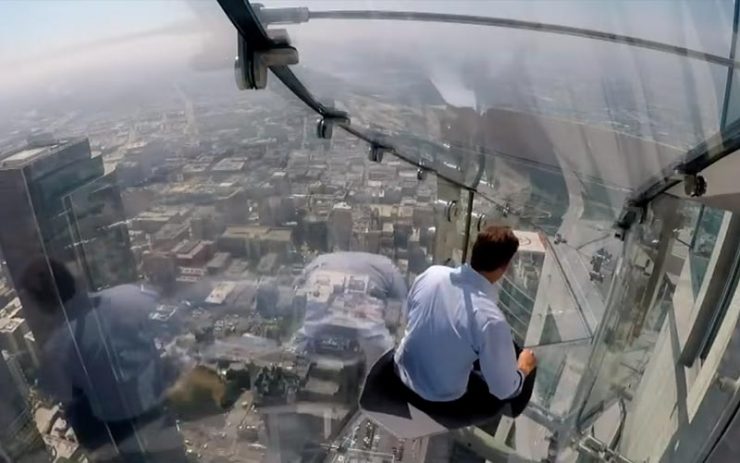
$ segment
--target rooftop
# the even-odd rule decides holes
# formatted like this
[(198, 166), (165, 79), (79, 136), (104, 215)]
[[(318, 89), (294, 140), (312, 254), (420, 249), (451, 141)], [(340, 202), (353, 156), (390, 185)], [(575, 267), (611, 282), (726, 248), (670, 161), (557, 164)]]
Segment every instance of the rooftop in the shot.
[(28, 160), (32, 159), (36, 156), (49, 148), (50, 147), (36, 147), (32, 148), (28, 148), (15, 153), (9, 156), (2, 160), (2, 166), (11, 166), (18, 163), (24, 162)]
[(13, 318), (19, 313), (22, 308), (19, 297), (14, 297), (4, 308), (0, 309), (0, 318)]
[(239, 238), (243, 239), (256, 238), (261, 238), (280, 241), (291, 241), (291, 231), (287, 229), (266, 227), (264, 226), (229, 226), (222, 235), (225, 238)]
[(304, 388), (305, 391), (321, 395), (331, 396), (336, 394), (339, 392), (340, 386), (337, 382), (318, 379), (311, 377)]
[[(0, 168), (18, 168), (29, 164), (43, 158), (49, 158), (50, 154), (75, 147), (82, 143), (87, 144), (87, 139), (83, 138), (62, 141), (46, 144), (42, 146), (32, 145), (18, 151), (7, 153), (0, 153)], [(81, 156), (90, 158), (90, 152), (89, 147), (84, 150), (74, 150), (74, 154), (63, 156), (63, 162), (68, 162)], [(52, 164), (56, 164), (59, 159), (53, 157)]]
[(232, 282), (219, 282), (213, 289), (209, 295), (205, 300), (206, 303), (213, 304), (222, 304), (228, 296), (232, 293), (236, 286), (236, 283)]
[(13, 332), (17, 329), (24, 323), (24, 319), (20, 318), (5, 318), (0, 320), (0, 332)]
[(245, 162), (240, 160), (225, 158), (220, 161), (215, 165), (212, 168), (213, 171), (239, 171), (243, 169), (245, 165)]
[(51, 431), (51, 427), (55, 419), (59, 416), (60, 412), (60, 406), (55, 404), (52, 408), (38, 407), (34, 413), (35, 422), (41, 433), (46, 434)]
[(336, 210), (342, 209), (343, 210), (352, 210), (352, 207), (348, 204), (345, 202), (340, 202), (333, 205), (333, 209)]
[(200, 243), (200, 241), (187, 240), (183, 240), (174, 247), (171, 251), (177, 254), (188, 254), (192, 252)]
[(519, 252), (540, 253), (545, 254), (546, 249), (539, 234), (535, 232), (517, 230), (513, 231), (519, 240)]
[(213, 257), (207, 264), (208, 267), (220, 267), (225, 266), (228, 261), (230, 257), (230, 254), (226, 252), (216, 252)]
[(268, 231), (270, 227), (258, 226), (231, 226), (227, 228), (223, 234), (223, 237), (236, 238), (249, 238), (257, 236), (262, 235)]

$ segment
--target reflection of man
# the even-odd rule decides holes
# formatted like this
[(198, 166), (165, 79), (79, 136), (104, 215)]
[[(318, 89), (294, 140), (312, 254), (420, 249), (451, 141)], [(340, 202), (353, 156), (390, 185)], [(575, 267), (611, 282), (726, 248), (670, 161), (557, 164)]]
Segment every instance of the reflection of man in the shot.
[(393, 317), (388, 313), (395, 302), (395, 309), (400, 316), (401, 302), (406, 294), (406, 286), (402, 275), (390, 259), (384, 256), (361, 252), (339, 252), (320, 256), (310, 263), (297, 283), (297, 287), (306, 294), (306, 312), (303, 324), (296, 336), (297, 343), (311, 350), (317, 348), (327, 351), (336, 346), (346, 346), (347, 349), (335, 347), (335, 351), (352, 350), (352, 345), (358, 345), (364, 352), (368, 361), (372, 361), (393, 345), (393, 338), (387, 325)]
[(369, 280), (368, 294), (382, 300), (405, 298), (407, 289), (404, 278), (390, 259), (385, 256), (363, 252), (336, 252), (322, 255), (313, 260), (305, 268), (302, 279), (304, 283), (314, 271), (321, 270), (344, 272), (349, 275), (360, 275), (367, 276)]
[(459, 400), (485, 407), (506, 399), (522, 398), (524, 403), (513, 407), (519, 414), (529, 400), (533, 380), (529, 378), (535, 369), (536, 360), (532, 351), (525, 348), (517, 357), (510, 327), (495, 301), (495, 283), (504, 275), (511, 259), (518, 249), (518, 241), (511, 228), (491, 226), (479, 234), (473, 247), (470, 264), (455, 268), (433, 266), (419, 276), (410, 290), (407, 302), (408, 320), (405, 335), (395, 354), (396, 371), (404, 384), (424, 400), (454, 403)]
[[(24, 275), (21, 286), (49, 316), (56, 316), (60, 322), (42, 347), (41, 386), (63, 405), (66, 417), (72, 426), (81, 445), (88, 450), (93, 461), (163, 461), (174, 462), (185, 461), (181, 439), (164, 405), (166, 386), (164, 366), (148, 326), (148, 315), (156, 308), (155, 295), (144, 291), (135, 285), (122, 285), (91, 294), (78, 290), (74, 278), (64, 266), (52, 261), (40, 260), (30, 265)], [(63, 307), (64, 318), (58, 317)]]

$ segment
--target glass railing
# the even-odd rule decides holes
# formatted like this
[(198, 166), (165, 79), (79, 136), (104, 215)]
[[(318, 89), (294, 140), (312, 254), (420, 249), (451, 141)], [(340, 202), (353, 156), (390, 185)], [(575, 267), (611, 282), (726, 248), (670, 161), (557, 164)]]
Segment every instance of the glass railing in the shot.
[[(718, 437), (736, 398), (730, 386), (735, 364), (726, 359), (738, 315), (734, 301), (738, 273), (736, 215), (655, 186), (679, 182), (689, 161), (725, 156), (700, 147), (733, 124), (733, 13), (730, 1), (700, 8), (692, 3), (595, 6), (508, 2), (350, 3), (316, 2), (255, 5), (222, 1), (246, 15), (253, 10), (268, 32), (284, 26), (301, 60), (291, 67), (272, 64), (265, 91), (238, 92), (233, 82), (236, 24), (216, 4), (168, 2), (83, 8), (71, 1), (65, 15), (82, 29), (97, 14), (96, 42), (80, 46), (70, 39), (57, 55), (34, 61), (0, 53), (0, 62), (18, 63), (18, 78), (0, 89), (0, 204), (0, 462), (75, 461), (229, 461), (597, 461), (698, 461)], [(357, 409), (363, 380), (372, 363), (403, 336), (406, 289), (431, 265), (457, 266), (468, 261), (475, 236), (488, 225), (504, 223), (515, 229), (521, 248), (498, 287), (498, 301), (517, 343), (534, 350), (540, 362), (531, 401), (521, 417), (413, 441), (398, 439)], [(306, 92), (280, 80), (288, 69)], [(18, 19), (28, 6), (0, 7)], [(316, 103), (324, 104), (324, 125), (317, 125)], [(670, 18), (656, 27), (651, 15)], [(120, 18), (109, 32), (106, 18)], [(639, 212), (625, 223), (624, 212)]]

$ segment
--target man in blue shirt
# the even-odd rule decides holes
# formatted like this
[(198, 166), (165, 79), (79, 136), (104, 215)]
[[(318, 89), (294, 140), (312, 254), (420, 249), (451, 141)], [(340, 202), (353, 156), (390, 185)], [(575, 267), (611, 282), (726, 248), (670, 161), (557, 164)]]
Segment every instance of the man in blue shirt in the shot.
[(530, 397), (537, 359), (529, 348), (518, 353), (511, 334), (511, 329), (497, 304), (497, 282), (504, 275), (512, 258), (518, 249), (518, 240), (510, 227), (491, 226), (479, 234), (472, 250), (470, 263), (456, 268), (433, 266), (418, 276), (410, 290), (407, 300), (408, 319), (405, 334), (394, 356), (395, 371), (404, 385), (425, 401), (455, 404), (463, 402), (484, 407), (489, 403), (492, 408), (504, 401), (524, 402), (512, 406), (514, 416), (520, 414)]
[(183, 440), (176, 428), (175, 419), (166, 405), (168, 384), (166, 365), (155, 345), (148, 316), (157, 306), (157, 295), (134, 284), (116, 286), (96, 293), (89, 293), (80, 289), (71, 272), (61, 263), (41, 258), (33, 261), (25, 271), (20, 286), (56, 326), (42, 343), (39, 383), (43, 390), (63, 406), (65, 417), (73, 428), (80, 444), (87, 452), (88, 459), (94, 462), (106, 461), (183, 463), (187, 461)]

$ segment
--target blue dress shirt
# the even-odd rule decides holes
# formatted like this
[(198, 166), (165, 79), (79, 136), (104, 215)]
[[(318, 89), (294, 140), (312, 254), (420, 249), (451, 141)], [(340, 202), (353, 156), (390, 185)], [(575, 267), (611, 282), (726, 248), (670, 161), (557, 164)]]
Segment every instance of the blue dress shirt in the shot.
[(496, 287), (468, 265), (464, 265), (455, 269), (443, 266), (433, 266), (417, 277), (409, 292), (407, 303), (408, 320), (404, 336), (395, 354), (396, 369), (403, 383), (423, 398), (430, 401), (451, 401), (460, 398), (466, 391), (475, 360), (480, 360), (481, 373), (487, 384), (491, 394), (500, 399), (506, 399), (517, 395), (521, 391), (524, 374), (519, 370), (510, 327), (495, 301), (497, 293)]

